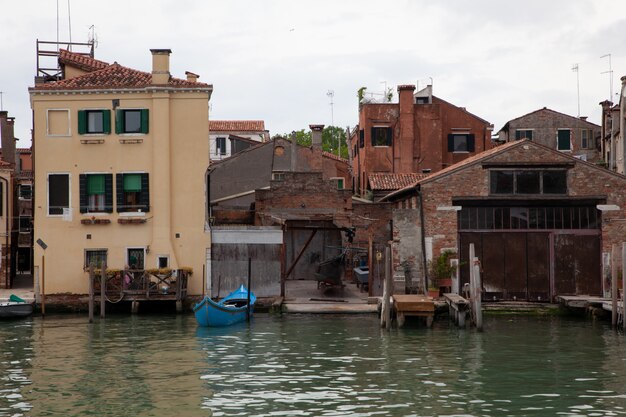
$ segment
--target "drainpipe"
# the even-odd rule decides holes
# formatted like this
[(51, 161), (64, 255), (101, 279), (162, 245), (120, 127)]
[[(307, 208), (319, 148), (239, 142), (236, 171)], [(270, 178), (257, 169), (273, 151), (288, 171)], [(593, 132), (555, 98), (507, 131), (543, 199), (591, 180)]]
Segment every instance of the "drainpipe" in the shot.
[(622, 174), (626, 174), (626, 141), (624, 140), (626, 137), (624, 130), (626, 128), (625, 123), (624, 116), (625, 118), (626, 105), (625, 101), (626, 97), (625, 95), (626, 81), (626, 75), (620, 78), (622, 83), (621, 89), (620, 100), (620, 135), (622, 142), (622, 158), (623, 162), (622, 169)]
[(423, 261), (424, 281), (424, 294), (427, 294), (429, 281), (428, 276), (427, 259), (426, 252), (425, 229), (424, 219), (423, 202), (423, 198), (421, 190), (418, 184), (415, 187), (419, 200), (420, 219), (421, 227), (422, 254)]
[(5, 234), (5, 241), (6, 253), (4, 261), (5, 261), (5, 284), (8, 289), (9, 285), (9, 276), (8, 257), (9, 252), (10, 254), (9, 247), (9, 216), (10, 218), (9, 209), (9, 183), (7, 179), (0, 176), (0, 180), (2, 180), (6, 186), (5, 189), (5, 199), (7, 203), (5, 205), (6, 210), (5, 211), (5, 219), (6, 223), (5, 228), (6, 233)]

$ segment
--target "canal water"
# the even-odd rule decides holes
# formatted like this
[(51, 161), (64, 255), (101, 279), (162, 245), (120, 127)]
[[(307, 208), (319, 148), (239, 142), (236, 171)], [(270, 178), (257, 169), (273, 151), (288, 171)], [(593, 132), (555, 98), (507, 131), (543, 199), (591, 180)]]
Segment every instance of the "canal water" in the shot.
[(258, 314), (251, 325), (244, 324), (224, 329), (197, 328), (193, 316), (111, 316), (90, 325), (85, 316), (35, 318), (0, 323), (0, 416), (438, 416), (626, 416), (626, 335), (614, 332), (604, 323), (556, 317), (486, 317), (484, 333), (456, 329), (444, 320), (437, 321), (431, 330), (414, 324), (388, 333), (379, 329), (376, 316), (280, 316)]

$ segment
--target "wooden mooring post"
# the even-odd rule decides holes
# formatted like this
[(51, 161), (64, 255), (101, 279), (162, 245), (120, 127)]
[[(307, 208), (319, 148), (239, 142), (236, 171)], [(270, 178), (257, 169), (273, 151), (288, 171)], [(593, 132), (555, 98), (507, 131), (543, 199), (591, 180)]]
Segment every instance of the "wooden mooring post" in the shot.
[(622, 243), (622, 311), (621, 309), (622, 317), (622, 321), (623, 329), (626, 333), (626, 243)]
[(94, 265), (90, 263), (89, 272), (89, 299), (88, 303), (89, 319), (89, 323), (93, 323), (94, 313), (94, 281), (95, 277), (94, 276)]
[(481, 298), (482, 292), (482, 286), (480, 272), (480, 261), (475, 255), (475, 248), (472, 242), (469, 247), (469, 258), (471, 263), (470, 268), (470, 290), (471, 304), (474, 320), (477, 330), (482, 331), (482, 326), (483, 322), (482, 317), (482, 302)]
[(611, 289), (612, 311), (612, 325), (615, 329), (617, 327), (618, 319), (618, 290), (617, 285), (618, 281), (617, 272), (618, 271), (616, 259), (617, 259), (617, 247), (614, 243), (611, 248)]
[(100, 317), (105, 319), (106, 290), (106, 263), (101, 264), (100, 285)]
[(391, 304), (390, 300), (392, 291), (391, 284), (392, 286), (391, 278), (390, 267), (390, 248), (388, 245), (385, 249), (385, 264), (384, 277), (385, 277), (383, 289), (383, 296), (381, 314), (381, 326), (389, 330), (391, 326)]

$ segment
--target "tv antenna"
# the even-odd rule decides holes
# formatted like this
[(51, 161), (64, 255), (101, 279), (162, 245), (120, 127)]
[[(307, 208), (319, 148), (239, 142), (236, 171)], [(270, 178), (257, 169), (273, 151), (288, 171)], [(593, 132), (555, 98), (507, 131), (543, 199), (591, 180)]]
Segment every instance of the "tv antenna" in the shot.
[(613, 97), (613, 73), (611, 59), (611, 53), (607, 54), (603, 55), (599, 58), (604, 58), (608, 57), (609, 69), (608, 71), (601, 72), (601, 74), (609, 74), (610, 90), (610, 94), (609, 99), (612, 103)]
[(97, 48), (98, 44), (97, 35), (95, 31), (95, 25), (91, 25), (89, 28), (88, 43), (91, 43), (93, 46), (93, 48)]
[(326, 94), (330, 99), (331, 115), (331, 125), (334, 125), (334, 110), (333, 108), (334, 104), (333, 100), (334, 96), (334, 90), (328, 90)]
[(578, 116), (580, 119), (580, 99), (579, 80), (579, 65), (578, 63), (574, 63), (572, 67), (572, 71), (576, 72), (577, 82), (577, 100)]
[(2, 91), (0, 91), (0, 111), (1, 111), (5, 110), (3, 108), (3, 96), (4, 92)]

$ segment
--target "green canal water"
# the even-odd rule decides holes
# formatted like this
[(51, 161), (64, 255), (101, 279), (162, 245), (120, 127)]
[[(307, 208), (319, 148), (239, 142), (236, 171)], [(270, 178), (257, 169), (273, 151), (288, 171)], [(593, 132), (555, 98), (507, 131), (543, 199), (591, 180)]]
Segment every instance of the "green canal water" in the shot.
[(273, 316), (258, 314), (251, 323), (224, 329), (197, 328), (193, 316), (111, 316), (90, 325), (85, 316), (35, 318), (0, 323), (0, 416), (420, 416), (626, 416), (626, 336), (601, 323), (557, 317), (487, 317), (484, 332), (457, 329), (440, 319), (431, 330), (415, 325), (387, 333), (379, 329), (375, 316)]

